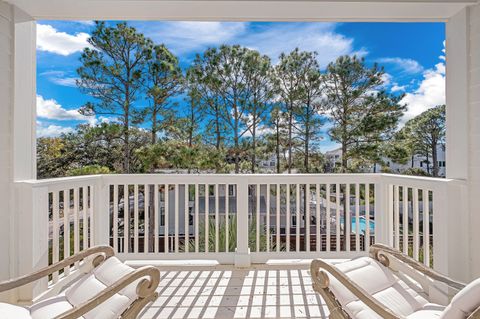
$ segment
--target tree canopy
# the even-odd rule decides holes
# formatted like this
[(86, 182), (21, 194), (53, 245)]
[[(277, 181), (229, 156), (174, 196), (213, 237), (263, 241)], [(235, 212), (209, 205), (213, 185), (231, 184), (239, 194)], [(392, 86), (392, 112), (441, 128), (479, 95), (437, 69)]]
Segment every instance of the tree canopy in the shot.
[(389, 92), (385, 85), (383, 68), (355, 56), (342, 56), (333, 61), (323, 71), (318, 64), (318, 52), (309, 52), (298, 49), (280, 55), (275, 63), (267, 56), (253, 49), (237, 45), (225, 45), (210, 48), (198, 53), (189, 65), (182, 65), (174, 53), (162, 43), (156, 43), (124, 22), (113, 24), (98, 21), (88, 41), (91, 46), (81, 53), (77, 87), (90, 98), (80, 109), (81, 114), (96, 116), (99, 123), (92, 125), (81, 124), (72, 132), (55, 138), (38, 138), (38, 170), (40, 178), (105, 172), (136, 173), (164, 171), (207, 172), (266, 172), (265, 166), (272, 172), (323, 172), (330, 169), (321, 148), (321, 141), (328, 137), (340, 145), (342, 153), (340, 172), (367, 171), (387, 157), (400, 163), (407, 163), (410, 157), (421, 155), (432, 161), (431, 173), (438, 176), (437, 147), (444, 144), (445, 128), (445, 106), (436, 107), (407, 122), (402, 129), (398, 129), (406, 106), (400, 103), (403, 96)]

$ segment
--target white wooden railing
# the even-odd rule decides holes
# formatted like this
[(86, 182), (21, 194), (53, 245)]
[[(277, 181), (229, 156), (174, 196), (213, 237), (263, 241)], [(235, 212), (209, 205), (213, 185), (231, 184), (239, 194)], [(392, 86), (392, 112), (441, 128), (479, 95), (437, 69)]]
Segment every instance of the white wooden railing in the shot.
[[(454, 197), (460, 198), (465, 186), (461, 181), (381, 174), (251, 175), (102, 175), (17, 182), (17, 189), (20, 211), (18, 216), (19, 240), (25, 239), (26, 253), (19, 254), (19, 272), (55, 262), (94, 244), (111, 244), (122, 259), (209, 259), (241, 266), (265, 262), (272, 259), (325, 258), (350, 258), (366, 254), (371, 243), (383, 242), (408, 253), (416, 259), (441, 270), (449, 263), (444, 249), (445, 219)], [(71, 271), (66, 269), (50, 278), (54, 282)]]

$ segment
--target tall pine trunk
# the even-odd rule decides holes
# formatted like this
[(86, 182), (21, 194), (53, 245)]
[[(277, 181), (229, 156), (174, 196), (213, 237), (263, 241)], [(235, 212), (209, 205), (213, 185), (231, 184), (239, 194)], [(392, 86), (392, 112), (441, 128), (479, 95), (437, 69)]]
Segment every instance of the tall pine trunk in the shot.
[(280, 174), (281, 167), (280, 166), (280, 129), (279, 124), (280, 126), (280, 121), (281, 120), (277, 119), (276, 128), (276, 147), (277, 167), (277, 173)]
[[(252, 133), (252, 154), (251, 169), (252, 173), (255, 173), (256, 161), (256, 124), (253, 124)], [(256, 117), (254, 115), (254, 121), (256, 121)]]
[(431, 146), (433, 167), (432, 175), (435, 177), (438, 177), (439, 173), (438, 163), (437, 158), (438, 158), (437, 151), (437, 145), (436, 141), (434, 141)]
[(291, 104), (289, 115), (288, 135), (288, 171), (289, 175), (291, 173), (292, 161), (292, 136), (293, 116), (293, 107)]
[(124, 137), (124, 158), (123, 169), (124, 173), (130, 173), (130, 155), (129, 134), (129, 118), (128, 111), (125, 116), (124, 123), (123, 133)]
[(156, 143), (157, 139), (157, 115), (156, 108), (154, 105), (154, 109), (152, 113), (152, 120), (151, 137), (151, 144), (153, 145)]

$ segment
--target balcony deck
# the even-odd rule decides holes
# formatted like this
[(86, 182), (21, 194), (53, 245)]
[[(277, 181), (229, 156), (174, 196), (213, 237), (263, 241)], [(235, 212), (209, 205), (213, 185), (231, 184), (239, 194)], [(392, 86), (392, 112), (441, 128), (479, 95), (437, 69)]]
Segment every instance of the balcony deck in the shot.
[(257, 264), (247, 269), (240, 269), (229, 266), (200, 267), (198, 266), (190, 267), (160, 266), (161, 274), (161, 281), (158, 290), (159, 298), (145, 309), (140, 317), (144, 319), (163, 318), (187, 318), (191, 319), (204, 318), (212, 319), (217, 318), (227, 319), (232, 318), (328, 318), (328, 310), (320, 296), (314, 292), (312, 288), (308, 261), (303, 260), (289, 263)]

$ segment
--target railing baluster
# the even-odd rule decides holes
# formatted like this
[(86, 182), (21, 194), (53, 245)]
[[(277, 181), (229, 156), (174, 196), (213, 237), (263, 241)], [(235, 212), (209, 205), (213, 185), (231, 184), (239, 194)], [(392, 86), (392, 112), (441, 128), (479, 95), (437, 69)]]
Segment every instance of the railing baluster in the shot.
[(259, 252), (260, 250), (260, 184), (257, 184), (255, 185), (256, 189), (256, 197), (255, 195), (256, 201), (256, 251)]
[(402, 202), (403, 206), (402, 210), (403, 216), (403, 252), (408, 255), (409, 227), (409, 222), (408, 201), (408, 189), (406, 186), (402, 186)]
[(229, 230), (229, 205), (229, 201), (230, 197), (229, 192), (230, 185), (229, 184), (225, 184), (225, 234), (226, 232), (225, 239), (225, 251), (228, 252), (229, 252), (229, 235), (230, 237)]
[(356, 233), (355, 237), (356, 251), (360, 252), (360, 201), (360, 184), (356, 183), (355, 186), (355, 218), (356, 224), (355, 222), (356, 228)]
[(429, 190), (427, 189), (423, 189), (422, 197), (423, 203), (423, 254), (424, 264), (429, 267), (430, 267), (430, 226), (429, 228), (430, 223), (429, 200)]
[(83, 249), (87, 249), (88, 247), (88, 219), (87, 215), (88, 207), (88, 188), (89, 187), (85, 186), (82, 189), (83, 195), (82, 200), (83, 198), (83, 208), (82, 215), (83, 223), (82, 221), (83, 241)]
[(321, 251), (321, 241), (322, 243), (320, 228), (321, 230), (321, 199), (320, 194), (321, 186), (318, 184), (316, 184), (316, 194), (315, 192), (316, 200), (316, 250), (317, 252)]
[(138, 184), (135, 184), (134, 187), (134, 238), (134, 253), (138, 253), (139, 251), (139, 246), (138, 248), (139, 240), (139, 193)]
[(95, 224), (94, 226), (95, 219), (93, 213), (94, 215), (94, 210), (95, 194), (94, 187), (95, 186), (91, 185), (88, 187), (89, 191), (89, 203), (87, 213), (88, 211), (88, 232), (89, 236), (88, 241), (88, 247), (90, 247), (94, 245), (95, 241)]
[(296, 183), (296, 208), (295, 206), (296, 213), (296, 221), (295, 225), (296, 235), (296, 251), (299, 252), (300, 250), (300, 230), (301, 224), (300, 205), (300, 184)]
[(346, 183), (348, 184), (345, 184), (346, 192), (344, 202), (345, 200), (345, 211), (344, 216), (345, 214), (344, 226), (345, 230), (346, 246), (346, 251), (351, 251), (350, 239), (351, 233), (351, 224), (350, 203), (350, 188), (351, 184)]
[(310, 184), (305, 184), (305, 202), (306, 202), (304, 206), (305, 208), (304, 217), (305, 215), (305, 230), (306, 228), (305, 236), (306, 246), (305, 244), (305, 249), (308, 253), (310, 250), (310, 239), (311, 241), (310, 234)]
[(394, 189), (394, 239), (394, 248), (399, 249), (400, 247), (400, 242), (399, 244), (400, 238), (400, 233), (399, 228), (400, 230), (399, 215), (399, 206), (400, 208), (399, 201), (399, 186), (395, 184)]
[(144, 187), (144, 253), (149, 253), (149, 241), (150, 231), (149, 226), (150, 222), (149, 218), (150, 208), (150, 189), (149, 184), (145, 184)]
[(366, 225), (365, 238), (365, 248), (366, 252), (370, 246), (370, 184), (366, 182), (365, 187), (365, 194), (364, 198), (365, 202), (365, 215)]
[(130, 245), (129, 241), (130, 234), (129, 236), (130, 230), (130, 211), (129, 206), (130, 203), (129, 198), (130, 200), (129, 191), (129, 185), (125, 183), (124, 188), (124, 253), (129, 253), (130, 251), (129, 247)]
[(270, 250), (270, 184), (267, 184), (266, 187), (266, 251), (269, 252)]
[(415, 260), (419, 260), (419, 206), (418, 189), (416, 188), (412, 188), (413, 196), (413, 250), (413, 257)]
[(276, 251), (280, 253), (280, 238), (281, 234), (280, 227), (281, 214), (280, 205), (281, 203), (280, 198), (281, 196), (280, 185), (278, 182), (276, 185), (276, 229), (275, 227), (276, 235)]
[(184, 242), (185, 252), (189, 252), (189, 233), (190, 229), (189, 228), (190, 224), (189, 203), (189, 188), (190, 188), (189, 184), (185, 184), (184, 197)]
[(159, 222), (161, 215), (160, 211), (159, 198), (159, 189), (158, 184), (154, 184), (154, 206), (152, 212), (153, 217), (154, 215), (154, 252), (157, 253), (159, 252), (159, 227), (160, 223)]
[(330, 216), (331, 212), (331, 184), (326, 184), (326, 217), (325, 221), (326, 225), (326, 251), (330, 253), (331, 247), (331, 242), (330, 244), (331, 238), (331, 220)]
[(219, 228), (219, 184), (217, 183), (216, 182), (214, 192), (215, 190), (215, 252), (218, 253), (219, 251), (219, 233), (220, 235)]
[(175, 184), (175, 207), (174, 212), (175, 222), (175, 226), (174, 224), (175, 230), (174, 244), (175, 250), (174, 248), (175, 253), (179, 253), (179, 217), (180, 213), (179, 204), (179, 184)]
[[(52, 262), (53, 264), (59, 261), (59, 241), (60, 243), (59, 234), (59, 192), (55, 190), (52, 194)], [(59, 272), (57, 271), (52, 274), (52, 279), (53, 283), (57, 283), (59, 278)]]
[[(74, 227), (74, 254), (78, 253), (80, 251), (79, 226), (79, 188), (75, 186), (74, 191), (74, 217), (73, 221)], [(78, 267), (78, 263), (75, 263), (76, 267)]]
[(165, 246), (164, 250), (165, 254), (170, 252), (169, 237), (169, 184), (165, 184), (164, 199), (164, 236)]
[(195, 184), (195, 216), (194, 220), (195, 226), (195, 252), (198, 253), (199, 251), (199, 185), (197, 184)]
[(118, 185), (113, 185), (113, 203), (112, 226), (113, 232), (112, 236), (113, 240), (113, 247), (115, 252), (117, 253), (119, 252), (118, 245)]
[[(64, 216), (63, 220), (64, 234), (63, 238), (64, 242), (64, 259), (70, 256), (70, 216), (71, 212), (70, 205), (70, 189), (65, 189), (64, 192)], [(68, 276), (70, 273), (70, 266), (66, 266), (64, 270), (65, 276)]]
[(341, 249), (340, 248), (340, 238), (341, 234), (340, 223), (340, 209), (341, 205), (340, 200), (340, 184), (337, 183), (336, 186), (335, 191), (336, 189), (336, 250), (338, 253)]
[(286, 184), (286, 251), (289, 252), (290, 252), (290, 223), (291, 219), (290, 214), (290, 196), (291, 186), (290, 184)]
[(209, 206), (209, 184), (205, 184), (205, 252), (209, 252)]

